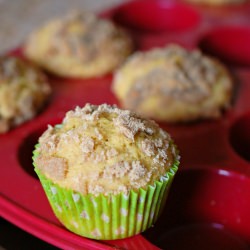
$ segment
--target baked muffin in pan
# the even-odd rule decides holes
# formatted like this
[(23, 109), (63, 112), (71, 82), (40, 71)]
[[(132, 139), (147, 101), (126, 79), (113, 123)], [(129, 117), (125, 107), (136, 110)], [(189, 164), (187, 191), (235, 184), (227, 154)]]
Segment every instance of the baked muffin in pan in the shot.
[(135, 111), (144, 116), (152, 118), (157, 120), (169, 122), (181, 122), (192, 121), (204, 118), (217, 118), (221, 116), (223, 110), (229, 107), (232, 95), (233, 83), (230, 74), (224, 65), (214, 58), (204, 55), (198, 50), (189, 51), (181, 46), (175, 44), (171, 44), (163, 48), (155, 48), (146, 52), (137, 52), (128, 58), (126, 62), (118, 69), (113, 80), (112, 89), (119, 101), (122, 107), (128, 109)]
[(122, 29), (116, 26), (109, 20), (99, 18), (95, 14), (83, 11), (79, 12), (75, 11), (62, 18), (58, 18), (50, 21), (42, 27), (33, 32), (28, 39), (24, 47), (24, 53), (28, 58), (49, 71), (57, 75), (67, 77), (79, 77), (84, 78), (101, 76), (112, 71), (119, 66), (132, 51), (132, 41), (129, 35)]
[(191, 3), (204, 5), (217, 6), (233, 5), (237, 5), (242, 4), (250, 1), (248, 0), (186, 0), (184, 1), (189, 2)]
[(0, 59), (0, 133), (4, 133), (16, 126), (24, 122), (33, 118), (39, 112), (46, 102), (51, 92), (51, 88), (48, 82), (46, 75), (39, 69), (33, 65), (19, 58), (11, 56), (2, 56)]
[(116, 107), (105, 104), (99, 105), (92, 105), (88, 104), (84, 107), (69, 111), (60, 125), (50, 126), (41, 136), (34, 152), (34, 165), (54, 212), (59, 219), (69, 230), (84, 236), (97, 239), (116, 239), (129, 237), (145, 230), (155, 222), (163, 207), (170, 187), (178, 167), (179, 161), (178, 151), (169, 134), (158, 126), (154, 121), (142, 118), (129, 110), (122, 110)]

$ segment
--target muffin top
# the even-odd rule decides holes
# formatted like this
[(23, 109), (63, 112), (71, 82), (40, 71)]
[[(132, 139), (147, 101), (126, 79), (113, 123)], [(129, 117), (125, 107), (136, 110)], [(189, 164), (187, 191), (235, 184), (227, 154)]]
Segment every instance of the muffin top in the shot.
[(77, 58), (81, 62), (88, 62), (93, 60), (98, 57), (102, 54), (110, 53), (121, 50), (126, 47), (127, 37), (123, 31), (108, 20), (98, 18), (97, 16), (92, 13), (86, 12), (80, 12), (74, 11), (69, 14), (64, 18), (55, 20), (48, 24), (51, 26), (50, 43), (51, 48), (49, 52), (52, 54), (61, 54), (67, 56), (71, 56)]
[(117, 26), (109, 20), (96, 16), (95, 14), (84, 11), (73, 11), (64, 17), (51, 20), (42, 27), (34, 31), (29, 37), (26, 42), (24, 52), (28, 58), (49, 71), (61, 76), (84, 77), (93, 77), (102, 75), (110, 72), (119, 66), (132, 51), (132, 40), (126, 31)]
[(209, 5), (219, 6), (219, 5), (223, 6), (221, 5), (233, 5), (242, 4), (246, 2), (249, 2), (249, 0), (185, 0), (188, 2), (200, 4)]
[(32, 118), (40, 109), (51, 92), (51, 89), (47, 80), (46, 76), (37, 68), (33, 65), (19, 58), (10, 56), (2, 56), (0, 59), (0, 133), (3, 133), (7, 131), (12, 127)]
[(86, 194), (90, 193), (94, 195), (103, 194), (105, 195), (123, 193), (127, 194), (131, 190), (137, 190), (140, 188), (145, 188), (149, 185), (153, 185), (155, 181), (160, 180), (179, 158), (177, 150), (169, 134), (163, 130), (152, 120), (143, 119), (131, 111), (118, 109), (116, 106), (112, 106), (105, 104), (99, 106), (87, 104), (82, 108), (78, 107), (73, 111), (68, 111), (61, 125), (50, 126), (39, 139), (38, 155), (34, 158), (34, 162), (36, 169), (56, 183), (64, 187)]
[[(131, 56), (123, 66), (117, 72), (115, 78), (113, 87), (118, 89), (122, 85), (124, 92), (120, 91), (121, 95), (130, 95), (130, 90), (137, 90), (138, 95), (134, 95), (134, 100), (129, 99), (130, 105), (136, 105), (139, 99), (148, 96), (148, 94), (161, 93), (169, 98), (169, 100), (182, 98), (183, 101), (191, 103), (197, 103), (212, 95), (213, 86), (217, 84), (219, 79), (228, 71), (216, 60), (204, 55), (198, 50), (189, 51), (177, 45), (172, 44), (164, 48), (158, 48), (151, 50), (148, 52), (138, 52)], [(226, 89), (231, 89), (231, 79), (229, 78), (222, 82), (222, 83)], [(126, 81), (127, 84), (122, 84)]]

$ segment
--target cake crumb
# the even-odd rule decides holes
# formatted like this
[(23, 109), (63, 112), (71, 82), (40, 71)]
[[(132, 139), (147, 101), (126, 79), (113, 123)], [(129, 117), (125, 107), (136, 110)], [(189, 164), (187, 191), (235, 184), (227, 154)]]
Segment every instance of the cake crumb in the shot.
[(136, 181), (145, 176), (146, 172), (147, 172), (146, 168), (142, 165), (140, 161), (133, 161), (132, 163), (131, 170), (128, 175), (130, 179), (132, 182)]
[(114, 148), (109, 149), (111, 150), (107, 150), (106, 155), (107, 155), (107, 159), (110, 159), (118, 155), (118, 151)]
[(66, 159), (62, 158), (54, 157), (44, 157), (38, 156), (36, 159), (36, 167), (40, 170), (45, 171), (49, 176), (53, 176), (53, 178), (57, 180), (61, 180), (65, 178), (66, 174), (67, 174), (68, 166)]
[(85, 136), (82, 139), (81, 148), (83, 153), (89, 153), (93, 152), (94, 146), (95, 145), (94, 141), (91, 137)]
[(130, 169), (130, 166), (128, 162), (126, 161), (121, 161), (123, 162), (118, 162), (111, 166), (106, 166), (104, 169), (103, 173), (103, 177), (108, 179), (117, 178), (121, 178), (126, 174), (127, 174)]
[(95, 128), (95, 132), (96, 136), (98, 139), (98, 140), (102, 140), (103, 138), (103, 136), (100, 132), (98, 128)]
[(142, 119), (139, 118), (134, 116), (131, 116), (131, 114), (126, 113), (118, 115), (115, 119), (114, 117), (113, 121), (115, 126), (117, 126), (121, 133), (131, 140), (134, 141), (134, 136), (139, 132), (145, 132), (151, 134), (154, 132), (152, 128), (146, 127), (142, 120)]
[(153, 142), (147, 139), (146, 139), (142, 141), (141, 144), (141, 148), (144, 153), (148, 156), (149, 156), (149, 157), (154, 155), (155, 153), (155, 146)]

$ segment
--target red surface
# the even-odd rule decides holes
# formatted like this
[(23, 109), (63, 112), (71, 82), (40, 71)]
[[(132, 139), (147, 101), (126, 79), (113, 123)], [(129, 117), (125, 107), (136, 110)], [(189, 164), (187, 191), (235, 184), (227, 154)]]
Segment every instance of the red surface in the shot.
[(146, 1), (142, 0), (133, 2), (131, 7), (131, 3), (129, 3), (117, 8), (114, 14), (114, 20), (118, 23), (128, 28), (135, 29), (141, 31), (147, 32), (172, 31), (179, 31), (188, 29), (193, 28), (199, 23), (200, 18), (198, 12), (191, 8), (185, 5), (163, 0), (155, 1)]
[(250, 38), (250, 29), (249, 25), (245, 27), (240, 26), (235, 26), (223, 27), (213, 30), (205, 35), (200, 44), (201, 48), (206, 52), (216, 56), (225, 62), (231, 63), (236, 66), (245, 66), (250, 67), (250, 48), (249, 44)]
[[(60, 122), (66, 111), (73, 108), (77, 105), (82, 106), (87, 102), (95, 104), (108, 103), (112, 104), (117, 102), (110, 90), (112, 75), (101, 78), (84, 80), (78, 79), (63, 79), (50, 76), (50, 80), (53, 90), (53, 95), (44, 111), (31, 121), (26, 123), (4, 135), (0, 135), (0, 154), (1, 164), (0, 187), (0, 215), (20, 227), (34, 235), (54, 245), (64, 249), (112, 249), (116, 248), (137, 250), (172, 249), (246, 249), (250, 247), (250, 200), (249, 196), (250, 190), (250, 136), (249, 132), (250, 118), (250, 82), (249, 51), (250, 37), (248, 33), (250, 6), (246, 5), (236, 8), (223, 8), (215, 9), (175, 3), (171, 1), (155, 1), (136, 1), (124, 4), (102, 14), (108, 18), (112, 18), (127, 28), (133, 37), (139, 50), (146, 50), (150, 48), (172, 42), (178, 42), (188, 48), (200, 46), (205, 50), (209, 48), (211, 54), (221, 57), (223, 51), (223, 59), (230, 67), (235, 79), (235, 94), (231, 109), (224, 114), (222, 118), (216, 121), (203, 121), (182, 125), (173, 125), (161, 124), (173, 137), (179, 147), (182, 156), (180, 169), (174, 181), (166, 207), (161, 218), (155, 226), (141, 235), (122, 240), (101, 242), (91, 240), (75, 235), (64, 228), (54, 216), (40, 184), (33, 171), (31, 159), (32, 151), (38, 137), (48, 124), (54, 124)], [(236, 41), (240, 36), (243, 41), (243, 46)], [(153, 16), (148, 17), (147, 12)]]
[(237, 153), (242, 157), (249, 161), (250, 161), (250, 117), (250, 113), (248, 113), (244, 115), (239, 119), (238, 119), (232, 127), (230, 133), (230, 141), (232, 146)]
[[(250, 179), (243, 174), (232, 171), (225, 170), (220, 168), (216, 169), (207, 167), (197, 169), (180, 171), (173, 184), (167, 205), (162, 216), (155, 226), (155, 229), (151, 229), (146, 233), (150, 239), (166, 249), (169, 243), (169, 249), (183, 249), (186, 243), (185, 249), (241, 249), (238, 245), (247, 246), (249, 249), (250, 237), (250, 229), (249, 231), (250, 217), (249, 211), (250, 203), (249, 195), (250, 189)], [(196, 248), (192, 247), (197, 244)], [(231, 245), (229, 248), (224, 247)]]

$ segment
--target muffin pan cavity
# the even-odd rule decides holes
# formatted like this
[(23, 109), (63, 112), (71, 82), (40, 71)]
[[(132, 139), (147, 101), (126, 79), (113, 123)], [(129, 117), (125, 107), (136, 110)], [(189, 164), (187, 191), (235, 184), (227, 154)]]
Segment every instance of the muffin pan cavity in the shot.
[(114, 21), (123, 26), (130, 29), (141, 32), (161, 32), (182, 31), (190, 29), (195, 27), (199, 23), (200, 17), (199, 15), (193, 8), (180, 3), (175, 3), (167, 1), (150, 1), (148, 0), (144, 1), (140, 0), (138, 1), (131, 1), (124, 5), (117, 8), (113, 16)]
[(199, 44), (200, 47), (204, 52), (219, 58), (226, 63), (236, 66), (250, 67), (250, 28), (246, 26), (242, 26), (237, 25), (233, 26), (230, 26), (217, 28), (212, 30), (205, 35), (201, 40)]
[(230, 142), (233, 148), (237, 154), (245, 160), (249, 162), (250, 162), (250, 113), (248, 113), (237, 120), (232, 126), (230, 132)]
[(54, 125), (60, 122), (54, 122), (48, 121), (50, 122), (46, 122), (43, 126), (41, 126), (37, 129), (33, 131), (28, 135), (24, 138), (19, 146), (18, 151), (18, 160), (20, 165), (28, 174), (37, 179), (39, 179), (34, 171), (33, 160), (32, 161), (33, 151), (34, 149), (36, 144), (38, 143), (38, 139), (47, 128), (48, 124), (53, 125)]
[[(232, 106), (218, 120), (205, 120), (184, 124), (159, 124), (162, 128), (169, 132), (180, 150), (181, 163), (162, 214), (155, 226), (143, 233), (127, 239), (111, 241), (94, 241), (74, 234), (65, 229), (53, 214), (40, 183), (33, 172), (32, 159), (32, 152), (38, 138), (50, 123), (54, 125), (60, 123), (66, 112), (78, 105), (82, 107), (87, 103), (98, 104), (106, 103), (120, 105), (111, 90), (112, 74), (98, 78), (82, 79), (62, 78), (49, 75), (49, 81), (52, 87), (52, 96), (48, 104), (38, 116), (5, 134), (0, 135), (0, 158), (1, 162), (0, 189), (0, 216), (6, 219), (32, 234), (62, 249), (97, 249), (150, 250), (165, 249), (184, 250), (209, 249), (244, 250), (250, 248), (250, 170), (250, 112), (250, 45), (250, 20), (246, 12), (250, 10), (250, 4), (235, 8), (203, 7), (176, 1), (150, 0), (143, 1), (138, 0), (124, 3), (100, 14), (106, 18), (110, 18), (127, 29), (136, 43), (136, 50), (143, 50), (176, 42), (187, 48), (199, 48), (225, 62), (234, 76), (235, 90)], [(15, 50), (15, 54), (22, 56), (20, 50)]]
[(167, 247), (171, 249), (179, 250), (183, 249), (192, 250), (197, 250), (201, 249), (206, 250), (211, 250), (209, 249), (218, 250), (226, 249), (235, 250), (247, 250), (248, 248), (246, 242), (239, 237), (233, 234), (229, 231), (225, 229), (223, 225), (212, 223), (214, 224), (193, 224), (182, 226), (175, 228), (164, 234), (160, 236), (158, 240), (158, 244), (163, 250)]
[(38, 140), (39, 137), (46, 128), (47, 127), (44, 127), (40, 129), (39, 130), (32, 133), (25, 138), (19, 147), (18, 154), (18, 158), (20, 166), (30, 175), (35, 178), (37, 178), (37, 176), (34, 171), (34, 168), (32, 162), (32, 153), (34, 149), (34, 146), (37, 144)]
[(199, 168), (191, 170), (183, 170), (178, 173), (171, 189), (165, 209), (156, 226), (144, 235), (162, 249), (169, 247), (173, 249), (190, 249), (194, 250), (203, 249), (248, 249), (250, 237), (249, 225), (250, 221), (250, 216), (248, 211), (250, 206), (250, 199), (248, 198), (250, 190), (250, 179), (241, 174), (219, 168), (215, 170), (207, 168)]

